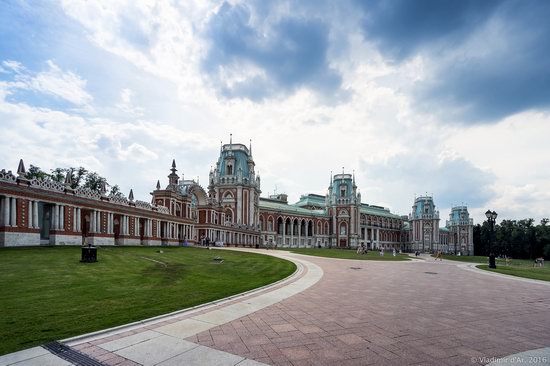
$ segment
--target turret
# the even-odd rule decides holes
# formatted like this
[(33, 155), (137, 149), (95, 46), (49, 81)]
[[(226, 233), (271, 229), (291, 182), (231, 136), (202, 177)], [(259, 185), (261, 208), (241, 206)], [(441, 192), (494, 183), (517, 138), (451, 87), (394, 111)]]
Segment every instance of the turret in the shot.
[(169, 185), (170, 187), (175, 189), (175, 188), (178, 184), (179, 180), (179, 176), (176, 173), (177, 169), (176, 168), (175, 158), (172, 163), (171, 172), (171, 173), (172, 174), (168, 175), (169, 181)]

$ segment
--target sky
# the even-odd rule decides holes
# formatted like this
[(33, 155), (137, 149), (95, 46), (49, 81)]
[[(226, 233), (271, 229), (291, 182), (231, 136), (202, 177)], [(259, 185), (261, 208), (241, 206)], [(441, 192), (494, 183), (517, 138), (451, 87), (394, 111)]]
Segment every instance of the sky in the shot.
[(106, 177), (126, 194), (133, 188), (135, 198), (148, 201), (158, 179), (166, 185), (172, 159), (176, 160), (179, 175), (207, 184), (209, 170), (217, 160), (221, 141), (252, 143), (254, 160), (262, 181), (262, 196), (286, 192), (293, 203), (306, 193), (326, 194), (331, 172), (354, 172), (363, 202), (387, 207), (399, 215), (409, 214), (416, 195), (433, 195), (443, 223), (453, 205), (467, 204), (476, 223), (483, 220), (486, 209), (498, 211), (499, 220), (550, 217), (550, 1), (540, 0), (471, 0), (209, 1), (20, 1), (0, 0), (0, 169), (16, 170), (19, 159), (47, 170), (59, 167), (83, 166)]

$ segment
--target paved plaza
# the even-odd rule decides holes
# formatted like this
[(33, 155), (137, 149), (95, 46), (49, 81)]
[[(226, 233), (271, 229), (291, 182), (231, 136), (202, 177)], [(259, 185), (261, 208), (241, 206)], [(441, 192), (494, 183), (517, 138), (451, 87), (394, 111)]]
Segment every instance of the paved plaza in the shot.
[[(330, 259), (270, 251), (269, 254), (290, 258), (298, 264), (299, 270), (292, 278), (270, 287), (220, 303), (105, 332), (66, 340), (66, 344), (106, 365), (257, 365), (261, 364), (284, 365), (422, 365), (458, 365), (487, 364), (500, 357), (550, 346), (550, 284), (493, 275), (466, 267), (463, 263), (446, 261), (436, 262), (431, 258), (406, 262), (385, 262)], [(0, 365), (16, 364), (21, 365), (70, 364), (37, 346), (30, 350), (0, 357)], [(548, 348), (536, 354), (548, 356)]]

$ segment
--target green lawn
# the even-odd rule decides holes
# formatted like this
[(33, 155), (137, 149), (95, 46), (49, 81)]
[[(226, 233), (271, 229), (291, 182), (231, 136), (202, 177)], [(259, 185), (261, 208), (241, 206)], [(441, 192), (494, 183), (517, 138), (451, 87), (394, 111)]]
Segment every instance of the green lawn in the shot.
[(487, 265), (480, 265), (476, 267), (478, 268), (492, 272), (521, 277), (540, 280), (546, 281), (550, 281), (550, 268), (547, 263), (544, 267), (533, 267), (533, 261), (529, 260), (513, 260), (511, 264), (507, 266), (497, 264), (497, 269), (489, 269)]
[(496, 269), (488, 269), (488, 257), (484, 256), (452, 256), (444, 255), (444, 259), (476, 263), (484, 263), (475, 267), (485, 270), (498, 273), (539, 280), (550, 281), (550, 267), (547, 262), (544, 267), (533, 267), (534, 260), (512, 259), (507, 266), (504, 259), (496, 258)]
[[(35, 247), (31, 248), (0, 248), (0, 355), (47, 342), (119, 325), (186, 308), (232, 295), (265, 285), (286, 277), (293, 273), (297, 267), (291, 262), (277, 258), (258, 254), (194, 248), (171, 247), (103, 247), (98, 250), (98, 263), (80, 264), (80, 247)], [(221, 264), (214, 264), (212, 260), (215, 256), (221, 256), (225, 261)]]
[(283, 250), (295, 253), (313, 256), (332, 258), (364, 260), (372, 260), (395, 261), (403, 261), (410, 260), (408, 254), (398, 254), (394, 258), (391, 251), (385, 251), (384, 256), (380, 256), (378, 251), (370, 251), (366, 254), (360, 255), (356, 253), (356, 250), (348, 249), (338, 249), (316, 248), (278, 248), (278, 250)]

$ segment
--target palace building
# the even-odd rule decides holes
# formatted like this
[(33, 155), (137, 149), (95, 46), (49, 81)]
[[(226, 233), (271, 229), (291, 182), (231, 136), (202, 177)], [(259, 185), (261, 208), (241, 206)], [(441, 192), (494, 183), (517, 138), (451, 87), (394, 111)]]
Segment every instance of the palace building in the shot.
[(439, 227), (439, 215), (432, 197), (426, 196), (416, 198), (409, 216), (400, 216), (381, 206), (363, 203), (355, 181), (355, 174), (342, 173), (331, 175), (326, 195), (305, 194), (294, 204), (289, 204), (287, 194), (277, 194), (261, 198), (261, 180), (255, 169), (251, 146), (230, 143), (221, 146), (218, 161), (210, 172), (207, 190), (193, 180), (187, 180), (177, 174), (176, 161), (172, 162), (167, 184), (163, 189), (159, 179), (149, 202), (135, 200), (132, 189), (127, 198), (119, 195), (107, 195), (105, 185), (98, 192), (82, 187), (72, 189), (70, 172), (63, 183), (49, 179), (28, 179), (24, 164), (21, 159), (16, 175), (6, 170), (0, 171), (0, 246), (47, 245), (180, 245), (185, 242), (195, 244), (207, 239), (212, 243), (234, 246), (353, 248), (363, 244), (370, 249), (393, 249), (407, 251), (441, 251), (473, 255), (473, 223), (466, 206), (453, 207), (445, 227)]

